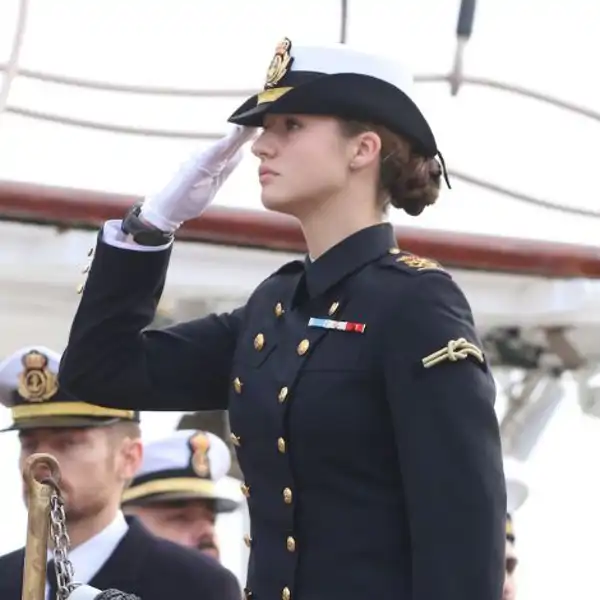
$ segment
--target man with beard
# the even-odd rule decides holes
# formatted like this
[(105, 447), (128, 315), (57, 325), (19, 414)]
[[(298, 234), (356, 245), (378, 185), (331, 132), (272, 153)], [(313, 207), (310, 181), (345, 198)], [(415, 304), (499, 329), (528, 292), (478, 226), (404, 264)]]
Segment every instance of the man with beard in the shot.
[[(234, 575), (200, 553), (155, 537), (135, 518), (125, 518), (120, 509), (121, 496), (125, 487), (139, 469), (143, 451), (140, 436), (139, 414), (131, 410), (108, 409), (71, 399), (57, 385), (57, 373), (60, 356), (51, 350), (38, 346), (20, 350), (0, 364), (0, 401), (12, 411), (13, 425), (8, 429), (18, 431), (21, 449), (19, 463), (21, 470), (29, 455), (42, 452), (50, 453), (59, 461), (61, 473), (60, 486), (64, 497), (67, 525), (71, 546), (69, 557), (75, 570), (75, 580), (101, 590), (115, 588), (148, 600), (195, 597), (212, 600), (239, 600), (240, 590)], [(24, 548), (0, 557), (0, 599), (5, 600), (21, 600)], [(57, 594), (55, 571), (50, 559), (46, 592), (46, 600), (54, 600)]]
[(181, 545), (198, 549), (219, 560), (219, 552), (215, 532), (216, 514), (234, 511), (240, 504), (240, 499), (232, 496), (223, 486), (219, 486), (231, 465), (231, 456), (225, 442), (215, 435), (208, 432), (193, 430), (180, 430), (165, 438), (145, 444), (143, 464), (130, 486), (124, 491), (122, 507), (125, 513), (137, 516), (151, 532)]

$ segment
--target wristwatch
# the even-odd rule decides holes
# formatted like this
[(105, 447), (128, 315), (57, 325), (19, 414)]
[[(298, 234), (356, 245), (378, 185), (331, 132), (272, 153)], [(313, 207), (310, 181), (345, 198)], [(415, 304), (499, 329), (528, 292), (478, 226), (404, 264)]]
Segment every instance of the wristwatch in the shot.
[(165, 232), (141, 220), (140, 215), (142, 204), (141, 202), (135, 204), (129, 211), (122, 222), (121, 228), (123, 232), (129, 236), (135, 243), (146, 246), (160, 246), (169, 244), (174, 239), (174, 234), (169, 232)]

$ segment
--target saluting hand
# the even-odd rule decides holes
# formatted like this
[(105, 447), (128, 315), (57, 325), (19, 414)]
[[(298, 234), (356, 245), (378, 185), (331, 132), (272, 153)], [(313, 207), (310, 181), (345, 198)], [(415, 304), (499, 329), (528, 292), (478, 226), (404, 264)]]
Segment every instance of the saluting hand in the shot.
[(235, 125), (222, 138), (201, 151), (194, 153), (183, 165), (167, 185), (158, 193), (145, 198), (141, 210), (140, 217), (145, 221), (165, 232), (174, 232), (185, 221), (200, 216), (213, 199), (222, 185), (242, 160), (242, 146), (255, 136), (257, 129)]

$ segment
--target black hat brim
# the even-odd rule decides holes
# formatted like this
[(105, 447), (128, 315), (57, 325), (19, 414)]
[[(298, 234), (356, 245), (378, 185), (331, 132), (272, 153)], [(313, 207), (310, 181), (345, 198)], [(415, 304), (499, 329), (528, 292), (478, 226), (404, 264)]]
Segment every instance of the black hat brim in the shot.
[(275, 100), (258, 104), (258, 94), (246, 100), (228, 119), (231, 123), (246, 126), (261, 127), (266, 114), (296, 114), (332, 116), (347, 120), (356, 120), (380, 125), (385, 127), (393, 133), (406, 137), (413, 145), (416, 151), (426, 157), (434, 157), (438, 152), (437, 145), (431, 129), (423, 114), (410, 97), (396, 87), (378, 78), (351, 73), (341, 73), (330, 75), (323, 75), (291, 89)]

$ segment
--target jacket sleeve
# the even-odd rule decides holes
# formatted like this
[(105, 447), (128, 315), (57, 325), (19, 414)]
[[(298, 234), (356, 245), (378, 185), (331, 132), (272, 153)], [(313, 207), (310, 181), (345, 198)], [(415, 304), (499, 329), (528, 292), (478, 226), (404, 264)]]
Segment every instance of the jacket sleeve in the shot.
[[(396, 300), (389, 323), (384, 362), (387, 395), (393, 420), (412, 547), (413, 595), (414, 600), (499, 600), (502, 595), (504, 571), (506, 496), (498, 420), (494, 411), (495, 384), (488, 365), (478, 352), (481, 347), (467, 300), (449, 275), (441, 271), (430, 271), (412, 276)], [(447, 357), (426, 367), (422, 359), (438, 351)], [(451, 342), (462, 338), (474, 346)]]
[(164, 287), (171, 248), (148, 252), (137, 251), (104, 243), (100, 234), (82, 297), (71, 327), (67, 346), (62, 358), (59, 374), (59, 383), (68, 394), (82, 401), (103, 406), (141, 410), (185, 410), (226, 409), (231, 363), (245, 308), (240, 308), (228, 314), (213, 315), (159, 330), (145, 330), (152, 321)]
[(240, 600), (242, 593), (237, 579), (233, 573), (223, 568), (223, 571), (220, 577), (209, 586), (209, 591), (202, 596), (207, 600)]

